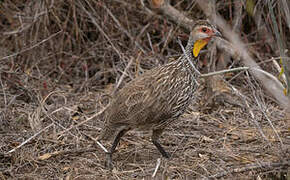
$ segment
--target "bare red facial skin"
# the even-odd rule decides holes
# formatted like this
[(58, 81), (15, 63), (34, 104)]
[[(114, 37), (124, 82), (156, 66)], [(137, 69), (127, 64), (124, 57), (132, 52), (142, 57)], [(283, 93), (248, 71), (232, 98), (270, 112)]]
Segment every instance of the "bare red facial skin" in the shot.
[(200, 28), (199, 32), (200, 30), (200, 32), (208, 34), (209, 36), (213, 36), (214, 34), (214, 32), (210, 29), (203, 27), (201, 28)]

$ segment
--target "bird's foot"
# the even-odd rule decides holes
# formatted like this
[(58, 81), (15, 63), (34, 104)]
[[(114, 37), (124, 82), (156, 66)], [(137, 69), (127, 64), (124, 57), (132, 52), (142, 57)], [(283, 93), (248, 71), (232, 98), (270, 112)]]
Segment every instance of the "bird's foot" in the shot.
[(167, 159), (168, 159), (172, 156), (170, 154), (165, 151), (163, 153), (162, 151), (162, 156)]
[(107, 152), (109, 153), (106, 153), (106, 159), (105, 168), (110, 169), (108, 170), (113, 170), (112, 154), (111, 152)]

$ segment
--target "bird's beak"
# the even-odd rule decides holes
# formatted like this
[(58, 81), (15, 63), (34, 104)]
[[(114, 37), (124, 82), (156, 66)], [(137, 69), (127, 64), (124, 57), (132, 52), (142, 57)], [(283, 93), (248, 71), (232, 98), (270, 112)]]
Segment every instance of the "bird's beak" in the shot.
[(200, 39), (194, 42), (193, 53), (194, 57), (197, 57), (198, 56), (201, 49), (207, 45), (210, 40), (212, 36), (218, 37), (222, 37), (222, 35), (218, 30), (214, 29), (214, 31), (211, 36), (210, 34), (209, 37), (204, 39)]
[(214, 36), (218, 37), (222, 37), (222, 34), (217, 30), (215, 30)]

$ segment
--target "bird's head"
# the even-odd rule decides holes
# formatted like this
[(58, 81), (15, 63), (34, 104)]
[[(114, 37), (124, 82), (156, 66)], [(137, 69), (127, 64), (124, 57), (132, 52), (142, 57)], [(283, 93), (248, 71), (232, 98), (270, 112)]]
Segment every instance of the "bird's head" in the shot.
[(211, 39), (212, 37), (216, 36), (221, 37), (221, 33), (212, 25), (207, 21), (205, 20), (198, 20), (193, 27), (191, 32), (190, 34), (190, 38), (192, 49), (192, 50), (194, 57), (196, 57), (198, 56), (201, 49), (206, 46)]

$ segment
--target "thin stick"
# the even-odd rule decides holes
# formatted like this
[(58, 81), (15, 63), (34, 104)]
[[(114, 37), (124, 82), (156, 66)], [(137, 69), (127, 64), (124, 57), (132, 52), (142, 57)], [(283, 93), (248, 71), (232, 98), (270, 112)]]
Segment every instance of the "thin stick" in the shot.
[(240, 71), (244, 70), (248, 70), (251, 68), (247, 67), (240, 67), (236, 68), (229, 69), (218, 71), (212, 72), (205, 74), (201, 74), (200, 77), (203, 78), (216, 75), (222, 74), (230, 72)]
[[(92, 14), (87, 11), (84, 6), (80, 3), (80, 5), (81, 9), (86, 13), (91, 20), (91, 21), (97, 28), (100, 32), (105, 37), (112, 47), (117, 54), (119, 55), (120, 59), (124, 59), (123, 56), (120, 51), (116, 48), (114, 44), (109, 37), (98, 23), (97, 24), (96, 18), (94, 18)], [(95, 12), (94, 10), (88, 1), (86, 1), (89, 5), (92, 11)]]
[(44, 43), (50, 39), (54, 37), (60, 33), (63, 32), (62, 30), (58, 32), (53, 34), (49, 37), (37, 43), (30, 47), (24, 49), (18, 52), (16, 52), (10, 55), (0, 58), (0, 61), (6, 59), (8, 59), (12, 57), (16, 56), (32, 49)]
[(276, 168), (285, 168), (285, 169), (289, 167), (290, 165), (290, 161), (285, 161), (287, 162), (281, 162), (275, 163), (269, 162), (265, 162), (250, 164), (244, 167), (236, 168), (230, 170), (225, 172), (218, 173), (209, 177), (209, 179), (215, 179), (220, 178), (229, 174), (237, 173), (241, 173), (249, 171), (257, 170), (259, 169), (272, 170)]
[(47, 129), (51, 127), (51, 126), (55, 124), (53, 123), (52, 123), (46, 127), (42, 129), (38, 132), (36, 133), (32, 136), (23, 142), (19, 145), (13, 149), (7, 152), (6, 154), (12, 153), (13, 152), (21, 147), (26, 144), (34, 138), (36, 137)]
[(247, 70), (254, 70), (259, 72), (265, 75), (270, 78), (280, 86), (280, 88), (284, 88), (284, 86), (282, 84), (276, 77), (269, 73), (263, 70), (258, 68), (248, 67), (237, 67), (239, 68), (234, 68), (226, 70), (217, 71), (205, 74), (201, 74), (200, 77), (203, 78), (216, 75), (220, 74), (224, 74), (225, 73), (238, 71)]
[(93, 141), (98, 144), (105, 153), (108, 153), (108, 150), (97, 140), (89, 135), (88, 135), (84, 133), (82, 133), (82, 134)]
[(118, 20), (113, 14), (110, 10), (105, 4), (104, 2), (103, 6), (104, 8), (115, 22), (122, 31), (129, 37), (131, 41), (133, 41), (138, 48), (145, 54), (146, 52), (142, 47), (132, 35), (124, 28)]
[(107, 106), (97, 113), (92, 116), (81, 122), (76, 125), (64, 130), (64, 131), (61, 132), (56, 135), (59, 135), (65, 133), (71, 130), (72, 129), (77, 127), (89, 121), (103, 113), (107, 108), (108, 108), (109, 104)]
[[(113, 92), (113, 94), (115, 94), (117, 90), (124, 78), (127, 73), (126, 73), (130, 67), (134, 59), (133, 56), (127, 65), (120, 78), (116, 86), (115, 87), (115, 88)], [(139, 54), (140, 56), (140, 53)]]
[(108, 153), (108, 150), (98, 141), (95, 142), (101, 147), (101, 149), (106, 153)]
[(156, 167), (153, 174), (152, 173), (152, 177), (153, 179), (156, 175), (161, 163), (161, 158), (158, 158), (157, 161)]

